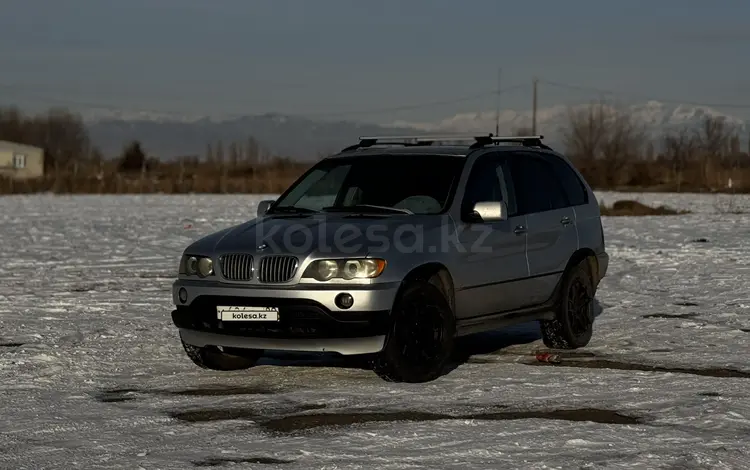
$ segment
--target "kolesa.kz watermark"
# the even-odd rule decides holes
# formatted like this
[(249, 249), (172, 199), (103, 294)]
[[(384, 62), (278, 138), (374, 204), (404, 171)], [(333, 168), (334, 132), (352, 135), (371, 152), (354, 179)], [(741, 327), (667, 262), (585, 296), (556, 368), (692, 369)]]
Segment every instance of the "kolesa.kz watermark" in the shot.
[(331, 222), (319, 217), (318, 223), (269, 224), (259, 223), (254, 227), (256, 246), (262, 250), (300, 254), (312, 252), (327, 253), (353, 254), (365, 250), (373, 254), (395, 251), (401, 253), (487, 253), (493, 251), (487, 241), (493, 230), (490, 226), (482, 224), (457, 227), (450, 218), (444, 218), (441, 223), (423, 224), (404, 224), (372, 223), (363, 228), (360, 224)]

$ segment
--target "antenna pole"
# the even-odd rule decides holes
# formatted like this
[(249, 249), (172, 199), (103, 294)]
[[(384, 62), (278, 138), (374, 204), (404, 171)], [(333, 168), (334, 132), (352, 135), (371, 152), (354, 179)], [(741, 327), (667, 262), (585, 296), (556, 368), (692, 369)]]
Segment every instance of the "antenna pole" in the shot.
[(500, 108), (501, 83), (501, 76), (502, 68), (498, 68), (497, 83), (497, 92), (496, 113), (496, 117), (495, 136), (499, 135)]
[(538, 79), (534, 77), (533, 82), (533, 92), (532, 115), (532, 130), (531, 134), (536, 136), (537, 130), (537, 97)]

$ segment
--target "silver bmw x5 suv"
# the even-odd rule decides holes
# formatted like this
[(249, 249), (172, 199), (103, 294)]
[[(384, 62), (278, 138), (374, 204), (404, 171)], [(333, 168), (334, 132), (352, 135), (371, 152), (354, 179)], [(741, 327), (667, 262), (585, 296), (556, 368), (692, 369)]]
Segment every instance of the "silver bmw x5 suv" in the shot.
[(361, 137), (359, 143), (317, 163), (274, 201), (261, 201), (256, 218), (199, 239), (185, 250), (173, 288), (173, 319), (188, 357), (198, 366), (219, 371), (252, 368), (265, 350), (327, 352), (366, 357), (377, 375), (389, 381), (424, 382), (440, 377), (450, 359), (456, 337), (530, 321), (540, 321), (543, 343), (552, 349), (585, 347), (592, 335), (594, 294), (608, 266), (598, 203), (589, 185), (564, 156), (542, 143), (542, 136), (499, 137), (479, 136)]

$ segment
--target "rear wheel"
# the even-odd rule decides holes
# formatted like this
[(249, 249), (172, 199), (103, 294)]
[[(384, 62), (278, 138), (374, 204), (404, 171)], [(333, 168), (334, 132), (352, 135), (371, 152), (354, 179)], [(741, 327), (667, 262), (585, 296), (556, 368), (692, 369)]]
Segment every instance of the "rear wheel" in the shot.
[(183, 347), (187, 355), (193, 363), (202, 368), (211, 370), (224, 371), (244, 370), (254, 366), (262, 355), (263, 350), (258, 350), (231, 348), (221, 348), (214, 346), (199, 347), (182, 342)]
[(386, 381), (419, 383), (434, 380), (441, 375), (453, 351), (455, 331), (455, 321), (451, 308), (441, 290), (434, 285), (424, 281), (416, 281), (407, 285), (399, 296), (392, 311), (392, 326), (387, 338), (384, 348), (374, 361), (373, 370)]
[(556, 312), (556, 319), (549, 321), (541, 321), (541, 327), (542, 335), (545, 346), (556, 349), (573, 349), (587, 346), (593, 334), (595, 288), (588, 259), (583, 261), (569, 269), (564, 276), (561, 286), (561, 297)]

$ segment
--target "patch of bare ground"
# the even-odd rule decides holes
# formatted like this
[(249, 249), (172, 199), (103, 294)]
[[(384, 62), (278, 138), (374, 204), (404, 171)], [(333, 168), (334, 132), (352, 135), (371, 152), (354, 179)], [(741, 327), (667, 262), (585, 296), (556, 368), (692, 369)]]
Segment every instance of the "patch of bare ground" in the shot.
[(643, 418), (625, 415), (617, 411), (589, 408), (579, 409), (509, 411), (500, 411), (454, 415), (450, 414), (410, 411), (372, 412), (349, 412), (293, 415), (265, 421), (261, 423), (261, 427), (269, 431), (280, 432), (290, 432), (299, 431), (322, 427), (335, 427), (348, 426), (367, 423), (388, 423), (404, 421), (417, 422), (423, 422), (443, 420), (471, 420), (490, 421), (536, 419), (571, 421), (579, 422), (584, 421), (605, 424), (633, 425), (644, 423)]
[(634, 200), (621, 200), (614, 202), (611, 207), (600, 203), (600, 211), (602, 216), (651, 216), (687, 214), (691, 212), (684, 210), (678, 210), (665, 206), (652, 207)]
[(108, 403), (130, 401), (146, 395), (177, 396), (211, 397), (222, 396), (245, 395), (268, 395), (277, 393), (281, 390), (264, 385), (246, 386), (207, 385), (203, 387), (172, 389), (120, 388), (99, 390), (91, 395), (98, 401)]
[[(587, 351), (565, 351), (546, 350), (533, 352), (529, 355), (498, 352), (494, 354), (482, 357), (472, 357), (466, 362), (471, 363), (490, 363), (507, 362), (535, 366), (558, 367), (568, 367), (611, 370), (675, 373), (718, 378), (750, 378), (750, 371), (716, 367), (703, 368), (674, 367), (630, 362), (613, 358), (599, 357)], [(539, 360), (542, 356), (545, 360)]]
[(293, 463), (293, 460), (278, 459), (278, 458), (258, 456), (260, 457), (237, 457), (233, 458), (221, 457), (208, 458), (190, 462), (196, 467), (210, 467), (233, 466), (243, 464), (270, 465), (281, 464), (286, 464)]
[[(185, 422), (195, 423), (234, 420), (251, 420), (255, 421), (264, 417), (262, 409), (251, 407), (239, 407), (235, 408), (202, 408), (187, 410), (169, 411), (168, 415), (172, 418)], [(326, 408), (326, 404), (303, 404), (295, 406), (293, 412), (299, 412), (317, 410)]]

